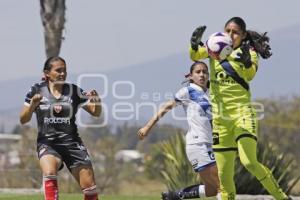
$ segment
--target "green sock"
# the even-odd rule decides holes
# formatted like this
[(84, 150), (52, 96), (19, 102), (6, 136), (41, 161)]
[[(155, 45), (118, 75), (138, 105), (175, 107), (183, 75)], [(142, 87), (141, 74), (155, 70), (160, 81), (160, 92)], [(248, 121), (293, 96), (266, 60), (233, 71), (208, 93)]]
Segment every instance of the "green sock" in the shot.
[(251, 138), (245, 138), (247, 137), (240, 139), (238, 142), (238, 146), (240, 159), (242, 163), (247, 169), (247, 170), (257, 178), (268, 192), (277, 200), (281, 200), (288, 199), (288, 197), (282, 190), (274, 178), (270, 170), (259, 162), (257, 161), (256, 150), (256, 141)]
[(260, 180), (259, 180), (266, 190), (277, 200), (289, 199), (288, 198), (288, 197), (282, 190), (276, 181), (269, 169), (262, 165), (262, 166), (266, 172), (266, 176)]

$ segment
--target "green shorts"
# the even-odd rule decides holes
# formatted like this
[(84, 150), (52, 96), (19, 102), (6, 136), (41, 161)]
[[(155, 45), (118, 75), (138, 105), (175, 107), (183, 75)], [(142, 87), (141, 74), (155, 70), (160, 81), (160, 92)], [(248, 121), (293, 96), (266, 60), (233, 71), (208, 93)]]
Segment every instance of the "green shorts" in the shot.
[(215, 152), (220, 151), (229, 151), (233, 150), (233, 151), (237, 150), (237, 141), (241, 138), (246, 137), (250, 137), (257, 140), (257, 121), (255, 109), (250, 106), (246, 106), (234, 113), (216, 114), (214, 111), (213, 116), (213, 148)]

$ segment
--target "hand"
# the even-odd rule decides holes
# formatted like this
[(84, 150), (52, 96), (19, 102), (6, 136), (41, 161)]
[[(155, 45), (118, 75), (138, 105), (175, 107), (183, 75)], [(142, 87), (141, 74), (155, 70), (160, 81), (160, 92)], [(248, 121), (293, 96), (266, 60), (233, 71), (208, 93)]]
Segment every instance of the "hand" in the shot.
[(250, 44), (248, 43), (243, 43), (240, 47), (240, 48), (242, 52), (243, 53), (237, 53), (238, 58), (235, 58), (235, 62), (236, 61), (240, 62), (244, 64), (245, 68), (249, 69), (252, 65), (251, 57), (250, 52)]
[(36, 110), (34, 109), (39, 105), (41, 100), (42, 100), (43, 96), (39, 94), (35, 94), (32, 98), (30, 104), (30, 105), (32, 108), (32, 110)]
[(196, 51), (198, 50), (198, 46), (201, 45), (199, 46), (203, 46), (203, 42), (201, 41), (202, 37), (203, 34), (206, 28), (206, 26), (198, 26), (200, 27), (196, 28), (192, 34), (190, 41), (191, 45), (191, 48)]
[(148, 135), (149, 129), (145, 127), (144, 127), (140, 129), (139, 130), (137, 134), (140, 140), (142, 140)]
[(95, 102), (100, 102), (101, 100), (96, 90), (91, 90), (91, 91), (86, 94), (86, 95), (90, 101), (90, 102), (97, 103)]

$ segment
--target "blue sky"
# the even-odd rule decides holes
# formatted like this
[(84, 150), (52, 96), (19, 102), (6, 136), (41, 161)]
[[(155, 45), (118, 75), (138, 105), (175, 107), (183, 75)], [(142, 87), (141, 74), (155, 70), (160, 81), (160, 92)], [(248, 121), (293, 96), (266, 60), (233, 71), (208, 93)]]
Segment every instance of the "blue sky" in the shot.
[[(153, 0), (149, 1), (137, 0), (112, 0), (108, 1), (98, 0), (83, 1), (79, 0), (66, 0), (67, 9), (66, 14), (67, 21), (64, 35), (67, 39), (63, 42), (61, 54), (67, 61), (70, 73), (77, 73), (97, 71), (106, 71), (149, 61), (174, 54), (186, 52), (188, 43), (192, 30), (200, 24), (206, 24), (208, 28), (203, 37), (207, 37), (210, 33), (221, 30), (228, 19), (233, 16), (242, 16), (247, 23), (248, 28), (263, 31), (272, 31), (293, 25), (300, 24), (299, 1), (294, 0), (288, 1), (257, 0), (247, 1), (234, 0), (222, 1), (207, 1), (191, 0), (187, 1), (169, 0)], [(24, 1), (18, 0), (0, 0), (0, 22), (1, 26), (0, 39), (1, 70), (0, 81), (40, 75), (45, 56), (44, 50), (43, 31), (39, 11), (39, 1), (28, 0)]]

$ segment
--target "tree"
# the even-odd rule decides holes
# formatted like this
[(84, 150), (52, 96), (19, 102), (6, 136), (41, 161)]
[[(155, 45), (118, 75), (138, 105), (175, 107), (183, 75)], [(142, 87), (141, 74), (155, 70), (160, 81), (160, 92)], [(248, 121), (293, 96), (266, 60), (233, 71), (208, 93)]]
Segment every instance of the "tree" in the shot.
[(188, 185), (198, 184), (199, 180), (197, 174), (193, 170), (191, 165), (189, 162), (185, 152), (185, 140), (182, 132), (178, 131), (175, 135), (172, 136), (167, 140), (162, 141), (155, 145), (156, 149), (154, 156), (153, 154), (153, 159), (146, 163), (146, 168), (150, 174), (157, 173), (159, 170), (163, 181), (167, 188), (171, 190), (175, 190), (179, 188), (185, 187)]
[(42, 19), (42, 23), (44, 28), (44, 32), (45, 44), (47, 58), (51, 57), (52, 56), (58, 56), (60, 51), (61, 45), (61, 43), (63, 39), (62, 33), (64, 28), (65, 20), (65, 0), (40, 0), (40, 4), (41, 8), (40, 14)]
[(115, 157), (116, 152), (120, 149), (114, 137), (107, 137), (98, 140), (94, 143), (93, 148), (90, 149), (91, 154), (95, 164), (94, 171), (95, 169), (95, 177), (97, 184), (97, 188), (99, 189), (100, 193), (106, 192), (107, 193), (113, 193), (117, 192), (119, 188), (120, 178), (120, 174), (122, 171), (122, 166), (118, 163), (116, 162)]
[(288, 154), (292, 154), (296, 160), (298, 165), (300, 164), (300, 147), (298, 144), (300, 140), (300, 97), (295, 96), (291, 97), (281, 97), (270, 99), (265, 99), (259, 100), (264, 106), (264, 118), (260, 122), (260, 128), (259, 133), (263, 136), (267, 136), (268, 140), (276, 146), (276, 148)]

